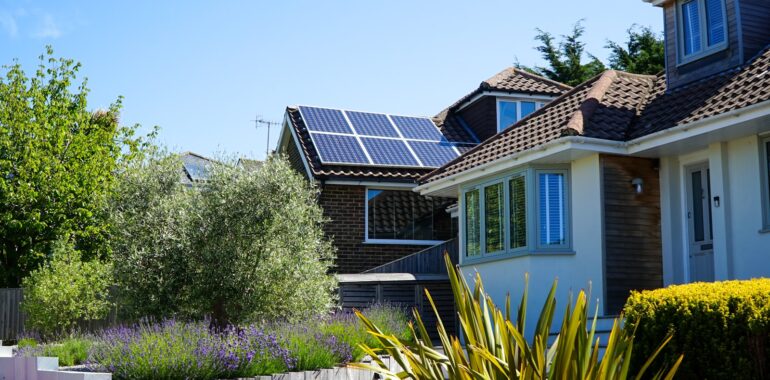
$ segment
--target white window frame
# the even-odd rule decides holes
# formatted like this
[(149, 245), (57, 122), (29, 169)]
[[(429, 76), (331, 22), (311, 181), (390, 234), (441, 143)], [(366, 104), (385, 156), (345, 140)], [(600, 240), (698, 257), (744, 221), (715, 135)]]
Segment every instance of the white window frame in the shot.
[[(724, 41), (720, 43), (710, 46), (708, 44), (708, 34), (709, 34), (705, 0), (677, 0), (675, 6), (675, 20), (677, 35), (677, 56), (678, 65), (683, 65), (700, 59), (726, 49), (728, 45), (729, 37), (729, 23), (727, 17), (726, 4), (724, 0), (721, 0), (724, 25)], [(701, 50), (687, 55), (685, 53), (685, 48), (684, 37), (685, 39), (682, 5), (691, 1), (694, 1), (698, 3), (701, 46)]]
[(518, 98), (496, 97), (496, 119), (497, 131), (498, 133), (511, 125), (501, 126), (501, 108), (500, 103), (503, 102), (512, 103), (516, 103), (516, 107), (517, 117), (513, 124), (517, 123), (518, 121), (522, 119), (522, 111), (521, 102), (527, 102), (534, 103), (535, 107), (533, 113), (541, 108), (546, 104), (538, 99)]
[(417, 240), (395, 239), (370, 239), (368, 233), (368, 194), (369, 190), (405, 191), (411, 192), (411, 190), (402, 188), (392, 187), (372, 187), (366, 186), (364, 193), (364, 244), (371, 244), (396, 245), (421, 245), (430, 246), (440, 244), (444, 242), (444, 240)]
[[(548, 254), (573, 254), (571, 234), (570, 169), (563, 166), (549, 166), (545, 167), (531, 166), (523, 168), (498, 176), (470, 184), (461, 188), (459, 200), (459, 214), (460, 260), (461, 264), (490, 261), (513, 257)], [(557, 246), (539, 246), (538, 210), (537, 176), (539, 172), (564, 174), (565, 244)], [(488, 186), (503, 182), (504, 198), (504, 231), (505, 242), (503, 251), (486, 252), (486, 210), (484, 189)], [(523, 175), (525, 181), (526, 245), (518, 248), (510, 248), (511, 235), (510, 218), (510, 179)], [(468, 256), (466, 244), (466, 193), (479, 189), (479, 204), (480, 234), (479, 238), (480, 254), (476, 256)]]
[[(570, 223), (571, 217), (569, 172), (565, 169), (537, 169), (534, 174), (535, 190), (534, 195), (536, 224), (535, 222), (535, 244), (539, 250), (565, 250), (571, 248), (571, 228)], [(538, 198), (540, 194), (540, 185), (539, 174), (560, 174), (564, 177), (563, 190), (564, 224), (564, 244), (554, 245), (541, 245), (540, 241), (540, 203)]]

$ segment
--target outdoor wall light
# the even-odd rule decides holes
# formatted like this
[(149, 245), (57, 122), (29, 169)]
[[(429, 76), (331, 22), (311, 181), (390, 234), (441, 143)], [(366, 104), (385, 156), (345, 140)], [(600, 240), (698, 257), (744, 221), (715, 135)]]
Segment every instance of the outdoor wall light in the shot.
[(643, 191), (643, 180), (640, 178), (634, 178), (631, 182), (631, 183), (635, 190), (636, 194), (641, 194)]
[(713, 197), (714, 205), (716, 208), (720, 207), (720, 198), (719, 196), (715, 196)]

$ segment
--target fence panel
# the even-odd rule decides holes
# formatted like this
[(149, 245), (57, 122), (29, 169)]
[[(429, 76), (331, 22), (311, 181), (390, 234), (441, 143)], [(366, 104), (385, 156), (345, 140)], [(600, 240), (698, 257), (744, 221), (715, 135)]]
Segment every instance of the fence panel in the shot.
[(0, 340), (14, 340), (20, 335), (23, 330), (24, 322), (25, 318), (20, 307), (23, 295), (22, 289), (18, 288), (0, 288)]

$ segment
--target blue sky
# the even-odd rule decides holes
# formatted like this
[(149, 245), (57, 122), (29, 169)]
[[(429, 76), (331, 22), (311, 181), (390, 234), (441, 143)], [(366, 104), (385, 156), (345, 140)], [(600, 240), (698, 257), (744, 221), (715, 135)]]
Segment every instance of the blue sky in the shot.
[[(476, 87), (478, 83), (517, 61), (527, 65), (543, 63), (534, 48), (535, 27), (558, 34), (568, 33), (576, 20), (585, 19), (587, 50), (604, 59), (609, 53), (603, 48), (607, 39), (623, 41), (627, 27), (637, 23), (662, 31), (662, 11), (640, 0), (442, 1), (413, 0), (305, 1), (48, 1), (0, 0), (0, 63), (7, 64), (17, 57), (30, 73), (47, 43), (53, 45), (56, 55), (80, 60), (92, 91), (89, 100), (92, 108), (104, 108), (122, 94), (124, 98), (123, 124), (141, 123), (145, 132), (155, 125), (161, 126), (160, 140), (174, 150), (189, 150), (208, 155), (225, 152), (260, 158), (265, 156), (266, 130), (256, 131), (252, 121), (257, 114), (268, 120), (281, 121), (286, 105), (303, 104), (399, 114), (428, 116), (436, 113)], [(272, 130), (271, 145), (275, 145), (277, 130)]]

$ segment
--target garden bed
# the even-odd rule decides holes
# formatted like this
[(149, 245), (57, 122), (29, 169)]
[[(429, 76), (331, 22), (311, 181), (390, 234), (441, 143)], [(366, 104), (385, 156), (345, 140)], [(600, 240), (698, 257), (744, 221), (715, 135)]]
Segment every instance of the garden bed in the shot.
[[(313, 378), (324, 379), (349, 378), (371, 378), (373, 374), (362, 374), (360, 369), (344, 368), (347, 363), (361, 361), (366, 355), (358, 346), (363, 343), (371, 347), (377, 347), (377, 340), (373, 339), (355, 316), (347, 312), (295, 323), (264, 323), (230, 327), (217, 331), (211, 330), (208, 321), (187, 322), (170, 319), (159, 323), (140, 323), (112, 328), (93, 334), (76, 336), (50, 343), (37, 345), (28, 340), (18, 352), (18, 356), (40, 356), (56, 352), (55, 356), (66, 357), (66, 365), (80, 365), (79, 369), (110, 372), (115, 379), (210, 379), (265, 378), (272, 375), (277, 379)], [(365, 311), (369, 317), (378, 320), (384, 331), (407, 339), (411, 338), (407, 316), (401, 308), (380, 304)]]

